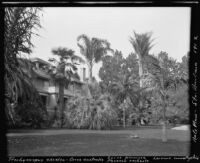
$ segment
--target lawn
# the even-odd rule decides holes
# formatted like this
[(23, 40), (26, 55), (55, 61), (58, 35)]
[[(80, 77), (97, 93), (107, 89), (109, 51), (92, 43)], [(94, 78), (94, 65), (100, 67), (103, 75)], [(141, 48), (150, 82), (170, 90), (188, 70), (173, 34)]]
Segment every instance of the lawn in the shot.
[[(8, 155), (11, 156), (92, 156), (107, 156), (112, 155), (147, 156), (182, 156), (189, 155), (190, 141), (190, 135), (189, 131), (182, 131), (172, 130), (168, 129), (168, 142), (164, 143), (161, 140), (161, 129), (149, 129), (121, 130), (100, 131), (80, 130), (37, 130), (25, 133), (9, 133), (7, 137), (8, 141)], [(131, 135), (136, 134), (140, 137), (138, 138), (132, 138)]]

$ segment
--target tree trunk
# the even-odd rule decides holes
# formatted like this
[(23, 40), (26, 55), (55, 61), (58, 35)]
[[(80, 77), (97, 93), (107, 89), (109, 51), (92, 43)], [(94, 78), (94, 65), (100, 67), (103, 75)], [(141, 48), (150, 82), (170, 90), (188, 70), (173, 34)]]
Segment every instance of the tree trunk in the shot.
[(142, 78), (143, 74), (143, 64), (141, 59), (140, 58), (138, 63), (139, 65), (139, 70), (140, 84), (140, 88), (144, 87), (143, 86)]
[(161, 78), (160, 77), (161, 85), (161, 91), (163, 92), (161, 96), (162, 96), (163, 106), (163, 120), (162, 135), (162, 142), (167, 142), (166, 126), (166, 96), (164, 88), (164, 73), (162, 70), (162, 74), (163, 74)]
[(126, 124), (125, 119), (126, 121), (125, 116), (125, 106), (123, 109), (123, 126), (125, 129), (126, 126)]
[(61, 82), (59, 84), (59, 103), (60, 117), (59, 116), (60, 122), (60, 127), (62, 128), (63, 127), (64, 115), (64, 84), (65, 83)]
[(5, 106), (6, 104), (5, 109), (6, 107), (5, 112), (6, 116), (8, 120), (9, 125), (12, 124), (10, 125), (15, 125), (15, 119), (13, 113), (13, 109), (11, 104), (9, 100), (7, 99), (5, 99)]
[[(139, 58), (139, 63), (138, 61), (139, 66), (139, 70), (140, 84), (140, 88), (143, 88), (143, 82), (142, 78), (143, 74), (143, 63), (141, 58)], [(143, 106), (142, 97), (142, 92), (140, 92), (140, 96), (139, 105), (140, 112), (141, 111)], [(139, 123), (140, 125), (141, 122), (141, 118)]]
[(92, 68), (93, 68), (92, 64), (89, 64), (89, 83), (92, 83)]
[(166, 106), (164, 102), (163, 111), (163, 122), (162, 135), (162, 142), (167, 142), (166, 129)]

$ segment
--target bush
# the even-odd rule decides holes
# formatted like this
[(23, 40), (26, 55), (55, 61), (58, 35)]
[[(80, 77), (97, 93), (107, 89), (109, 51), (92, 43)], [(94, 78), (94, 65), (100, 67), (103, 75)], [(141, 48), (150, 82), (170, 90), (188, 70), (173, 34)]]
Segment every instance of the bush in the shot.
[(97, 130), (104, 129), (108, 129), (112, 128), (112, 127), (117, 120), (117, 115), (115, 111), (112, 108), (110, 104), (109, 98), (106, 96), (102, 95), (102, 96), (97, 99), (98, 100), (91, 99), (87, 99), (83, 97), (79, 97), (71, 99), (69, 102), (68, 109), (66, 115), (66, 121), (68, 124), (70, 128), (87, 129), (99, 129)]
[(12, 127), (24, 128), (22, 127), (35, 128), (41, 128), (46, 126), (46, 122), (48, 121), (48, 118), (45, 106), (37, 102), (34, 102), (28, 101), (24, 103), (22, 103), (17, 105), (14, 110), (15, 110), (15, 117), (17, 121), (16, 122), (15, 126)]

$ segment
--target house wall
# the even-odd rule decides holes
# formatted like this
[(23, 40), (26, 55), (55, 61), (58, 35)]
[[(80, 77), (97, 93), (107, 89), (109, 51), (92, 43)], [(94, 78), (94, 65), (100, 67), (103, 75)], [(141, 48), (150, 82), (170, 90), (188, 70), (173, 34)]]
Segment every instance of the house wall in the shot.
[[(58, 83), (56, 83), (48, 79), (43, 79), (43, 78), (39, 76), (35, 76), (33, 80), (33, 84), (34, 84), (39, 93), (43, 94), (47, 94), (47, 100), (46, 105), (48, 109), (48, 111), (54, 111), (54, 110), (57, 105), (57, 97), (59, 92), (59, 88)], [(79, 96), (83, 95), (83, 96), (88, 94), (88, 91), (83, 84), (74, 82), (76, 83), (74, 83), (69, 85), (68, 89), (65, 89), (64, 92), (64, 98), (66, 98), (65, 101), (67, 104), (67, 99), (73, 96)], [(79, 71), (79, 74), (81, 74), (81, 81), (85, 81), (86, 76), (86, 72), (85, 68), (81, 68)], [(39, 62), (35, 62), (36, 65), (35, 66), (38, 71), (41, 70), (41, 74), (43, 72), (41, 64)], [(44, 73), (45, 74), (46, 74), (45, 70)]]
[(48, 91), (49, 86), (49, 82), (50, 81), (46, 80), (43, 79), (37, 78), (33, 80), (33, 83), (37, 89), (41, 90)]

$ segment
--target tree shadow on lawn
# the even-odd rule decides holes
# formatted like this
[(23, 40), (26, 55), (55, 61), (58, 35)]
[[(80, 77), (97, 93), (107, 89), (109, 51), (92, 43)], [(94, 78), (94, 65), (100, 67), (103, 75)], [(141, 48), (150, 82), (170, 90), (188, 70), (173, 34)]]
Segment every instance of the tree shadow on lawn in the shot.
[(126, 134), (109, 135), (95, 134), (69, 134), (67, 135), (33, 136), (11, 137), (8, 138), (8, 155), (11, 156), (108, 156), (112, 155), (116, 156), (120, 155), (129, 156), (184, 156), (189, 155), (190, 145), (190, 141), (179, 141), (175, 139), (169, 139), (168, 142), (162, 143), (161, 139), (149, 138), (141, 138), (135, 139)]

